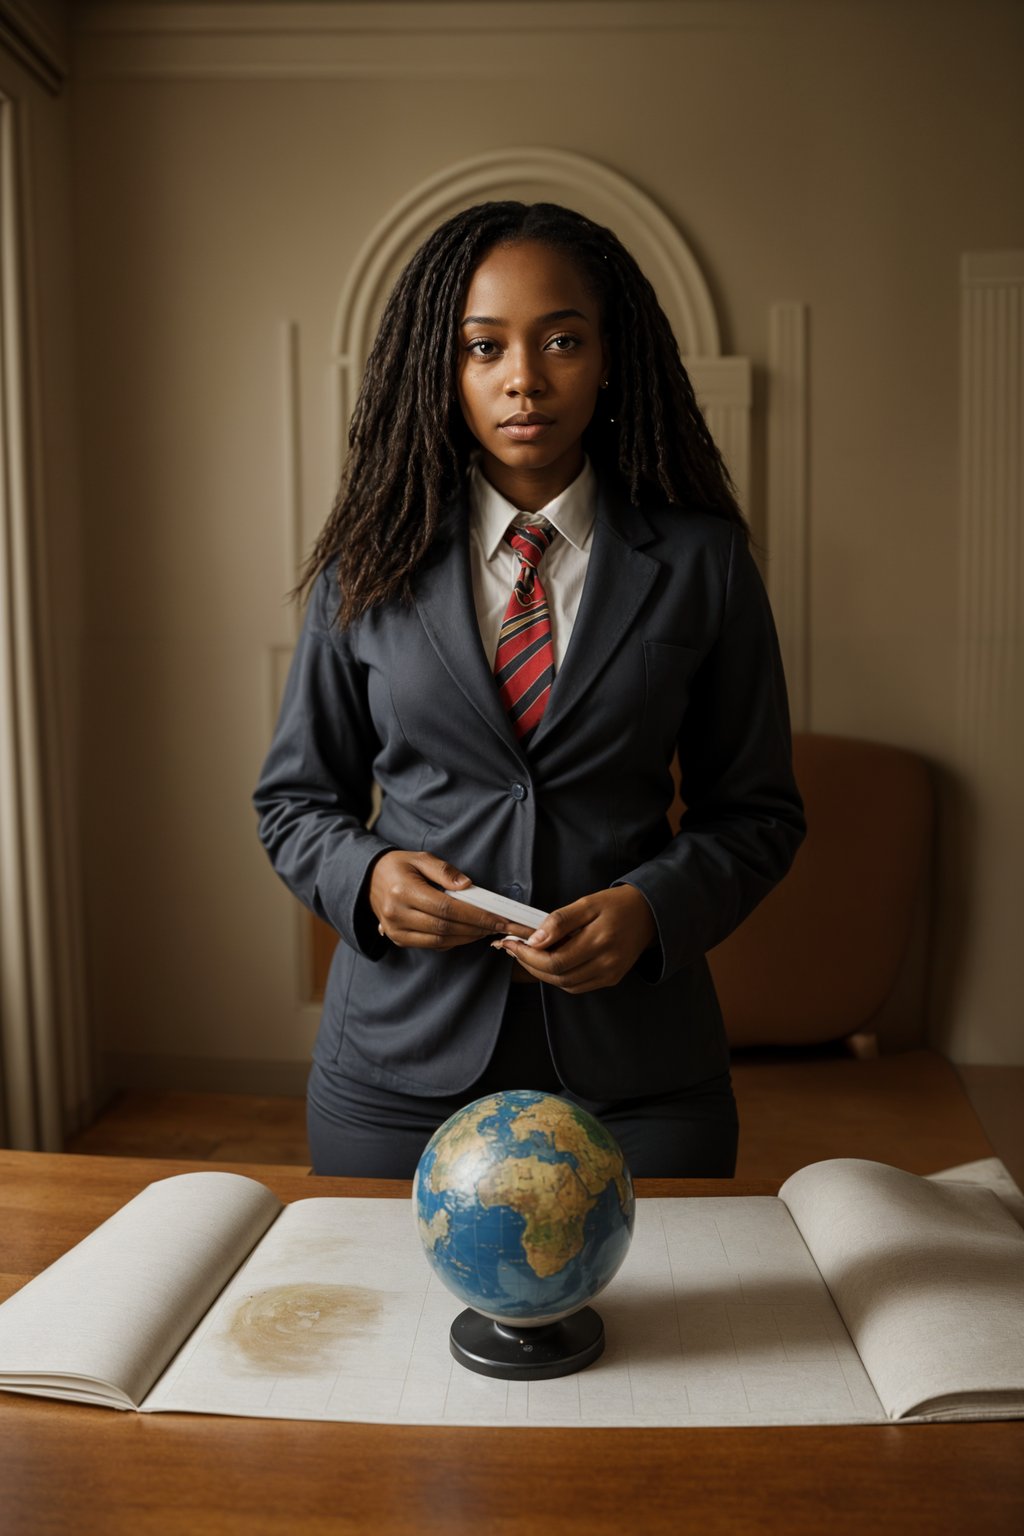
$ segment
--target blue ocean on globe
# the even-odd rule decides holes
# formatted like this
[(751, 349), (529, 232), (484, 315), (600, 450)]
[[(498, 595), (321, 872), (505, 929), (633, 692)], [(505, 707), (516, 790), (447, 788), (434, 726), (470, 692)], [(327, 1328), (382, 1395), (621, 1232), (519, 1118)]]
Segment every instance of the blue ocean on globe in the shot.
[(587, 1303), (610, 1282), (628, 1252), (636, 1214), (631, 1177), (616, 1140), (600, 1122), (571, 1102), (550, 1094), (521, 1090), (489, 1095), (463, 1108), (438, 1129), (422, 1155), (413, 1187), (414, 1210), (427, 1258), (440, 1279), (464, 1304), (502, 1323), (538, 1325), (569, 1315)]

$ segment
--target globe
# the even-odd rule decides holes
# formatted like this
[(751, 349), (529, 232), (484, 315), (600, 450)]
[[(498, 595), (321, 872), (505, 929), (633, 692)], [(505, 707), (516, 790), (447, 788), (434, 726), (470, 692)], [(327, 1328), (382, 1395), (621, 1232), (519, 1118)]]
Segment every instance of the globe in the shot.
[(459, 1362), (485, 1374), (534, 1378), (565, 1374), (596, 1358), (603, 1347), (603, 1323), (587, 1304), (608, 1285), (628, 1253), (634, 1224), (635, 1200), (629, 1171), (616, 1140), (598, 1120), (571, 1102), (546, 1093), (518, 1089), (486, 1096), (461, 1109), (436, 1131), (419, 1161), (413, 1187), (414, 1208), (426, 1257), (440, 1281), (469, 1308), (452, 1325), (451, 1349)]

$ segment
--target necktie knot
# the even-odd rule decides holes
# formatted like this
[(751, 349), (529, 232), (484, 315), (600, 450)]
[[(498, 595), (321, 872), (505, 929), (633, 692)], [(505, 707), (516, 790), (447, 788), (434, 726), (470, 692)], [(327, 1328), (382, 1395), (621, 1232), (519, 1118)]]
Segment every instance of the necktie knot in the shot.
[(547, 600), (537, 568), (556, 531), (549, 526), (528, 525), (524, 527), (510, 526), (504, 537), (519, 558), (519, 572), (502, 622), (495, 661), (495, 673), (500, 695), (518, 738), (524, 745), (528, 743), (545, 710), (554, 676), (552, 635)]
[(520, 570), (514, 588), (514, 595), (523, 606), (532, 601), (538, 566), (554, 535), (555, 530), (549, 526), (530, 525), (523, 527), (511, 527), (506, 531), (505, 538), (521, 561)]

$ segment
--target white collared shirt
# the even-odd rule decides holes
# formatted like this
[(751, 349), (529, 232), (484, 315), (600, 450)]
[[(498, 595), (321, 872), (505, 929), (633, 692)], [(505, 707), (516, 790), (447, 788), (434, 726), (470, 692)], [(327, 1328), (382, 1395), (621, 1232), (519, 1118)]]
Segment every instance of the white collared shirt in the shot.
[(578, 476), (565, 490), (537, 512), (521, 512), (488, 482), (474, 460), (469, 475), (470, 535), (470, 562), (475, 606), (484, 652), (493, 668), (501, 625), (520, 567), (519, 557), (503, 537), (511, 523), (520, 526), (549, 523), (558, 533), (540, 561), (539, 573), (550, 612), (555, 669), (560, 668), (568, 646), (584, 586), (593, 534), (596, 502), (596, 477), (588, 458)]

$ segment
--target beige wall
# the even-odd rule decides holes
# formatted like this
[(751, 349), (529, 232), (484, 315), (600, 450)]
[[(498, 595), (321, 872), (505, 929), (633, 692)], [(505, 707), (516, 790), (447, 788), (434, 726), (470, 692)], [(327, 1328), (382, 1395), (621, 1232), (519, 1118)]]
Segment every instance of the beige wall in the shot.
[[(175, 7), (141, 6), (142, 32), (117, 29), (126, 8), (79, 6), (72, 92), (74, 227), (83, 489), (81, 794), (91, 1003), (103, 1045), (138, 1080), (149, 1058), (207, 1059), (206, 1081), (228, 1083), (219, 1062), (292, 1062), (299, 1082), (317, 1017), (298, 997), (295, 912), (259, 850), (248, 799), (269, 735), (274, 664), (292, 638), (288, 505), (296, 494), (305, 542), (327, 512), (334, 466), (330, 349), (341, 285), (364, 239), (395, 202), (445, 166), (487, 150), (534, 144), (576, 151), (614, 168), (650, 194), (689, 239), (717, 302), (725, 350), (752, 358), (763, 403), (771, 304), (796, 298), (810, 305), (810, 722), (814, 728), (899, 742), (925, 752), (955, 781), (958, 578), (958, 264), (962, 251), (1024, 247), (1021, 75), (1024, 9), (1000, 0), (886, 4), (788, 0), (594, 4), (528, 6), (532, 27), (508, 26), (523, 6), (455, 6), (374, 6), (380, 31), (345, 31), (352, 8), (330, 6), (326, 35), (174, 29)], [(1024, 1060), (1024, 1031), (955, 1002), (943, 975), (934, 1002), (934, 1036), (961, 1060)], [(298, 476), (290, 471), (285, 324), (298, 327)], [(764, 411), (756, 419), (752, 519), (764, 528)], [(234, 1083), (285, 1081), (239, 1065)], [(275, 8), (228, 8), (238, 26)], [(1021, 961), (1007, 952), (1005, 987)]]

